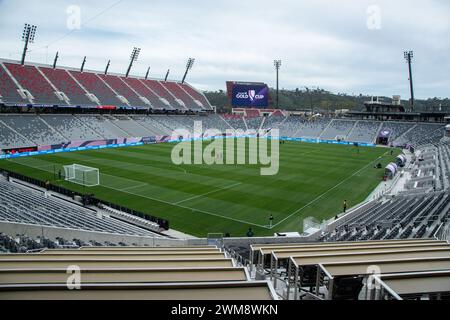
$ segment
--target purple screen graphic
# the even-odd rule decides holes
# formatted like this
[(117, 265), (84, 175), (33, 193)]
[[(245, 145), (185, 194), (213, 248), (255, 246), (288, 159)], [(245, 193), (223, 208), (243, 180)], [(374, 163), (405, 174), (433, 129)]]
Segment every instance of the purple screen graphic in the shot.
[(267, 108), (269, 104), (269, 89), (267, 85), (251, 85), (237, 84), (233, 86), (232, 99), (232, 103), (233, 107), (246, 107)]
[(391, 136), (392, 132), (393, 131), (386, 129), (384, 129), (380, 131), (379, 137), (382, 138), (389, 138)]

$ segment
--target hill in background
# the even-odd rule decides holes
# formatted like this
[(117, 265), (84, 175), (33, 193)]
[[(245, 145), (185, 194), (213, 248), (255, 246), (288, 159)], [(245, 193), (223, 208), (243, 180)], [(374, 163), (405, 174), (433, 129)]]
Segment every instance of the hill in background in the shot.
[[(364, 107), (364, 102), (372, 98), (366, 95), (350, 95), (343, 93), (333, 93), (320, 88), (312, 89), (309, 94), (305, 89), (297, 89), (293, 90), (280, 90), (279, 99), (280, 108), (286, 110), (298, 110), (311, 109), (311, 105), (317, 110), (332, 111), (341, 109), (362, 110)], [(217, 106), (218, 112), (227, 112), (231, 111), (226, 91), (220, 90), (218, 91), (208, 91), (204, 93), (213, 106)], [(450, 107), (450, 98), (441, 99), (436, 97), (425, 100), (416, 100), (416, 111), (424, 111), (439, 110), (439, 105)], [(275, 90), (271, 88), (271, 97), (270, 108), (276, 108), (276, 103), (275, 99), (276, 95)], [(409, 107), (409, 100), (402, 100), (403, 105)], [(392, 102), (392, 97), (383, 97), (385, 101)]]

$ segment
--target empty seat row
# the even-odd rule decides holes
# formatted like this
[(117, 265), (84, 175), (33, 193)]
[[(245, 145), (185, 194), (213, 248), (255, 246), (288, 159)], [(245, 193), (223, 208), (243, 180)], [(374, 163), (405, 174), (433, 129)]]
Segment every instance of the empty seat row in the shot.
[(98, 217), (96, 212), (80, 207), (76, 207), (51, 198), (47, 198), (40, 194), (32, 192), (25, 192), (19, 187), (7, 182), (0, 181), (0, 186), (3, 191), (0, 195), (0, 221), (4, 221), (12, 223), (19, 223), (48, 226), (71, 229), (116, 234), (144, 236), (160, 236), (149, 231), (115, 219), (107, 217)]

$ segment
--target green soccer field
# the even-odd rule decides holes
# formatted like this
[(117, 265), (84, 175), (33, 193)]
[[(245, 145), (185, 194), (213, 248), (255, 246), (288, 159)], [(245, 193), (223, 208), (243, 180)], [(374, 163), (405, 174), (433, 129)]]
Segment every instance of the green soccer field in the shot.
[[(0, 167), (42, 180), (49, 180), (54, 184), (61, 185), (78, 192), (93, 193), (98, 198), (169, 220), (171, 228), (196, 236), (203, 237), (210, 233), (228, 233), (234, 237), (245, 236), (250, 226), (256, 236), (272, 235), (277, 232), (302, 232), (303, 218), (314, 217), (319, 221), (331, 218), (342, 211), (342, 204), (345, 199), (351, 207), (365, 200), (382, 179), (384, 170), (375, 169), (374, 165), (379, 162), (385, 166), (395, 158), (384, 148), (360, 148), (359, 153), (354, 146), (333, 145), (288, 142), (280, 147), (280, 170), (276, 176), (260, 176), (260, 165), (174, 165), (171, 160), (171, 154), (174, 144), (164, 144), (57, 154), (0, 161)], [(62, 166), (75, 163), (100, 169), (100, 186), (87, 188), (69, 182), (56, 180), (54, 175)], [(270, 214), (274, 217), (273, 228), (268, 227)]]

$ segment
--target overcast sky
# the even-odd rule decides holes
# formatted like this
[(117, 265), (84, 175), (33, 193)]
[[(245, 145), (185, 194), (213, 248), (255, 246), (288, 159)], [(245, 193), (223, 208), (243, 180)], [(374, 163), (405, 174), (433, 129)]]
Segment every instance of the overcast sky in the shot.
[[(398, 94), (407, 99), (409, 95), (407, 67), (403, 57), (404, 50), (415, 50), (413, 69), (417, 98), (450, 97), (450, 0), (312, 0), (308, 1), (294, 0), (216, 0), (121, 0), (70, 0), (0, 0), (0, 58), (19, 59), (23, 44), (20, 40), (24, 22), (38, 25), (35, 43), (31, 46), (28, 61), (51, 64), (57, 50), (60, 54), (59, 65), (79, 67), (83, 56), (87, 56), (87, 69), (103, 70), (108, 60), (113, 60), (109, 71), (121, 73), (126, 71), (131, 51), (134, 46), (143, 48), (132, 74), (144, 75), (150, 65), (152, 77), (163, 78), (166, 70), (171, 69), (170, 79), (181, 79), (188, 56), (195, 57), (197, 62), (187, 80), (201, 89), (210, 90), (225, 89), (226, 80), (261, 81), (275, 86), (274, 59), (281, 59), (280, 86), (286, 88), (319, 87), (336, 92), (392, 96)], [(80, 9), (80, 22), (77, 14)]]

